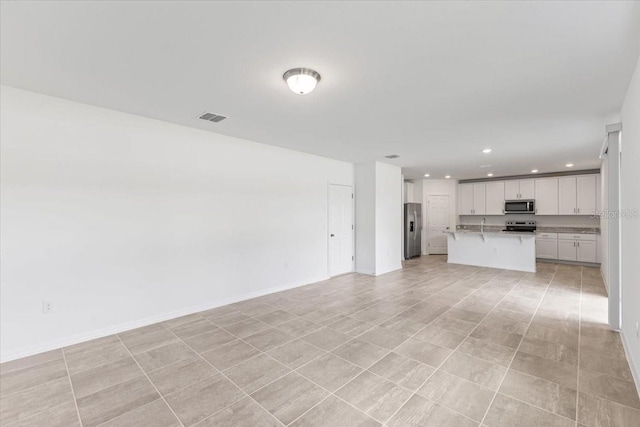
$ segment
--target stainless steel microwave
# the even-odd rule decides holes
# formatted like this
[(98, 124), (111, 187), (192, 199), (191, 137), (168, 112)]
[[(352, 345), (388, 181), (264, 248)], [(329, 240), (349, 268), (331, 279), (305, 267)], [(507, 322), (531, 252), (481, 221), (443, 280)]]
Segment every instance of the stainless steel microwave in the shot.
[(535, 214), (535, 201), (531, 199), (529, 200), (506, 200), (505, 203), (504, 212), (508, 214)]

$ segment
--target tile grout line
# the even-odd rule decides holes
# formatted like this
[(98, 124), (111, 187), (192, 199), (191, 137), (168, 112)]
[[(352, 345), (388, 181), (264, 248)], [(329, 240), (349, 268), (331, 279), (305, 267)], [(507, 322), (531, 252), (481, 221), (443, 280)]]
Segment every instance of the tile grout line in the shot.
[(548, 292), (549, 288), (559, 269), (556, 265), (554, 273), (545, 288), (545, 290), (537, 305), (536, 309), (533, 314), (521, 339), (516, 350), (513, 355), (505, 373), (502, 378), (490, 403), (487, 408), (483, 417), (481, 421), (480, 420), (480, 425), (483, 425), (486, 418), (495, 400), (498, 395), (504, 381), (509, 372), (517, 354), (532, 323), (538, 311)]
[[(225, 371), (233, 368), (239, 365), (257, 357), (262, 354), (266, 356), (289, 369), (290, 371), (266, 384), (250, 394), (246, 393), (221, 371), (218, 371), (226, 378), (244, 392), (249, 397), (281, 424), (285, 425), (250, 395), (262, 389), (293, 373), (301, 376), (306, 380), (325, 391), (328, 393), (322, 400), (318, 402), (289, 424), (291, 424), (324, 401), (332, 395), (370, 418), (375, 419), (362, 411), (350, 403), (345, 401), (326, 388), (316, 383), (312, 380), (304, 375), (298, 372), (299, 369), (307, 365), (328, 354), (341, 359), (346, 360), (332, 353), (332, 351), (355, 338), (351, 336), (351, 339), (328, 350), (319, 347), (305, 340), (305, 342), (323, 351), (325, 353), (318, 356), (301, 365), (295, 369), (292, 369), (282, 363), (266, 352), (264, 352), (256, 347), (245, 341), (241, 338), (228, 331), (227, 332), (234, 336), (239, 340), (258, 350), (261, 353), (237, 364), (227, 368)], [(309, 333), (296, 338), (271, 349), (269, 351), (280, 347), (314, 333), (328, 326), (322, 326), (322, 327)], [(346, 361), (363, 370), (357, 375), (359, 375), (366, 370), (348, 361)], [(224, 408), (207, 417), (208, 419), (226, 408)], [(376, 326), (376, 324), (369, 329), (367, 331)]]
[(65, 353), (64, 348), (61, 348), (61, 350), (63, 358), (65, 364), (65, 368), (67, 372), (67, 375), (69, 382), (75, 407), (79, 422), (81, 427), (83, 426), (83, 422), (80, 413), (74, 389), (73, 384), (67, 362)]
[[(389, 419), (385, 425), (406, 405), (408, 401), (416, 395), (421, 396), (417, 393), (449, 359), (462, 344), (480, 325), (495, 309), (511, 292), (511, 290), (503, 296), (494, 306), (476, 325), (455, 348), (451, 350), (451, 352), (434, 370), (422, 383), (416, 390), (394, 413)], [(490, 279), (484, 284), (466, 297), (461, 300), (424, 327), (425, 328), (438, 319), (443, 316), (453, 308), (485, 287), (493, 280), (502, 273), (499, 273)], [(438, 403), (430, 399), (426, 399), (435, 403), (446, 408), (446, 409), (469, 419), (469, 417)], [(416, 334), (412, 335), (411, 339), (420, 332), (419, 330)], [(453, 375), (457, 378), (461, 378), (454, 374)], [(457, 280), (452, 285), (458, 282)], [(473, 357), (480, 360), (485, 360)], [(516, 284), (520, 282), (519, 279)], [(472, 421), (476, 422), (478, 421), (474, 420)]]
[[(299, 375), (300, 375), (313, 384), (329, 393), (328, 394), (325, 398), (324, 398), (311, 407), (295, 419), (288, 424), (290, 425), (292, 424), (296, 421), (301, 418), (306, 414), (313, 409), (318, 406), (332, 395), (336, 398), (345, 403), (353, 408), (357, 411), (363, 414), (368, 417), (377, 421), (383, 425), (386, 423), (381, 422), (370, 415), (367, 414), (362, 411), (349, 402), (346, 401), (340, 397), (336, 395), (335, 396), (335, 392), (332, 392), (320, 385), (314, 382), (314, 381), (300, 373), (297, 370), (305, 366), (322, 357), (326, 354), (330, 354), (343, 360), (347, 361), (347, 362), (352, 364), (357, 367), (362, 369), (362, 372), (358, 373), (358, 374), (355, 378), (360, 375), (365, 371), (369, 372), (368, 369), (364, 369), (357, 365), (356, 365), (349, 361), (340, 357), (340, 356), (333, 354), (332, 351), (341, 346), (347, 342), (351, 341), (356, 338), (366, 333), (372, 329), (379, 326), (378, 324), (372, 326), (368, 329), (356, 337), (350, 336), (350, 339), (344, 343), (342, 343), (334, 347), (329, 350), (325, 350), (319, 347), (315, 346), (313, 346), (319, 348), (324, 351), (325, 351), (325, 354), (318, 356), (295, 369), (276, 379), (262, 387), (258, 390), (256, 390), (256, 392), (265, 387), (266, 387), (271, 384), (288, 375), (292, 372), (294, 372)], [(280, 345), (281, 346), (274, 347), (274, 349), (277, 348), (295, 340), (304, 338), (304, 337), (316, 332), (321, 329), (330, 327), (326, 325), (322, 325), (321, 328), (318, 329), (294, 339)], [(455, 282), (433, 294), (429, 296), (431, 296), (443, 291), (458, 282), (459, 280)], [(251, 343), (247, 343), (249, 345), (257, 349), (257, 350), (280, 363), (280, 362), (275, 359), (270, 355), (265, 352), (263, 352), (250, 344)], [(418, 302), (417, 303), (407, 307), (407, 308), (401, 312), (407, 311), (406, 310), (413, 306), (418, 304), (423, 301), (423, 299)], [(246, 343), (242, 338), (239, 337), (229, 331), (226, 332), (228, 332), (232, 335), (237, 337), (240, 340)], [(342, 386), (336, 390), (336, 392), (350, 382), (352, 381), (350, 380)], [(476, 273), (474, 272), (460, 279), (461, 280), (474, 274)], [(389, 350), (388, 353), (383, 356), (380, 360), (393, 351), (394, 350)], [(356, 313), (362, 310), (366, 309), (366, 307), (365, 307), (353, 313), (352, 314)], [(215, 324), (214, 322), (208, 319), (211, 323)], [(369, 344), (375, 345), (376, 344), (366, 342)], [(382, 378), (386, 380), (385, 378), (380, 376)], [(212, 416), (216, 414), (214, 414), (209, 415)], [(236, 366), (240, 364), (240, 363), (236, 365), (233, 366)], [(360, 320), (355, 318), (354, 318), (356, 320)], [(267, 411), (267, 412), (271, 413), (268, 410)], [(363, 322), (366, 323), (370, 323), (368, 322)], [(386, 319), (382, 321), (386, 321)], [(348, 334), (344, 334), (342, 335), (346, 335)], [(308, 343), (308, 341), (304, 341)], [(288, 366), (286, 367), (290, 369)], [(266, 408), (262, 408), (264, 409), (266, 410)], [(423, 327), (421, 330), (424, 329)], [(314, 345), (310, 343), (309, 343), (309, 344)], [(227, 369), (231, 369), (231, 366), (230, 368)], [(251, 397), (250, 394), (249, 397)], [(478, 271), (477, 269), (476, 272)], [(346, 316), (349, 317), (351, 316)], [(304, 319), (307, 320), (309, 319)], [(316, 322), (311, 322), (314, 323)], [(258, 356), (253, 356), (256, 357)], [(247, 359), (250, 360), (252, 359)], [(243, 363), (245, 362), (240, 362)], [(373, 374), (376, 375), (378, 374)], [(220, 411), (216, 412), (217, 413)], [(389, 420), (391, 419), (390, 417)]]
[[(365, 413), (350, 403), (338, 396), (334, 392), (329, 395), (333, 395), (336, 398), (342, 401), (356, 409), (356, 410), (373, 419), (381, 423), (383, 426), (387, 424), (395, 415), (406, 403), (415, 393), (413, 393), (411, 397), (404, 402), (399, 407), (387, 420), (386, 422), (381, 422), (375, 418)], [(423, 300), (432, 296), (447, 289), (455, 284), (459, 282), (459, 281), (471, 276), (480, 270), (476, 270), (475, 272), (468, 275), (467, 275), (452, 283), (446, 287), (420, 300), (419, 302), (408, 307), (404, 310), (401, 313), (418, 304), (423, 301)], [(390, 350), (387, 354), (387, 355), (391, 353), (392, 352), (403, 343), (417, 334), (429, 325), (431, 322), (430, 322), (414, 334), (410, 336), (397, 346)], [(301, 418), (307, 413), (317, 406), (319, 406), (322, 402), (322, 401), (326, 400), (329, 396), (326, 397), (326, 398), (319, 402), (297, 418), (288, 425), (290, 425), (294, 423), (296, 421)], [(462, 299), (462, 300), (455, 304), (456, 305), (483, 287), (484, 287), (484, 285), (480, 288), (476, 289), (473, 293)], [(351, 382), (354, 379), (352, 379), (336, 390), (336, 392)], [(374, 325), (373, 327), (359, 335), (358, 336), (358, 337), (362, 335), (375, 327), (380, 326), (378, 325)], [(441, 316), (445, 314), (443, 312), (443, 314), (439, 316), (435, 319), (434, 318), (432, 322)], [(365, 371), (369, 372), (368, 368), (363, 370), (363, 372)], [(355, 377), (353, 378), (355, 378), (363, 373), (361, 372)], [(461, 414), (460, 415), (466, 418), (469, 418)], [(379, 376), (382, 378), (388, 381), (386, 378)], [(423, 362), (418, 361), (419, 363), (424, 364)], [(392, 333), (394, 331), (388, 330)], [(409, 359), (414, 360), (416, 359), (409, 358)], [(339, 356), (335, 355), (335, 356), (340, 358)], [(392, 384), (396, 385), (396, 384), (392, 382)], [(333, 349), (340, 347), (338, 346)], [(427, 366), (431, 366), (426, 364), (425, 364)], [(386, 355), (382, 357), (386, 357)], [(350, 363), (352, 362), (347, 361)], [(373, 343), (368, 343), (371, 344)], [(408, 356), (403, 356), (406, 357)], [(347, 359), (342, 359), (345, 360)], [(419, 386), (418, 389), (420, 388)]]
[[(398, 301), (404, 299), (399, 296), (404, 296), (405, 298), (409, 298), (419, 300), (415, 304), (409, 305), (403, 308), (403, 310), (398, 312), (393, 311), (379, 311), (387, 315), (382, 321), (377, 320), (373, 323), (353, 317), (353, 315), (362, 311), (369, 310), (373, 310), (378, 311), (380, 310), (376, 310), (377, 307), (371, 307), (380, 303), (380, 298), (378, 298), (378, 301), (370, 301), (362, 303), (359, 309), (355, 311), (351, 312), (347, 311), (343, 312), (335, 316), (329, 318), (329, 322), (333, 319), (346, 318), (350, 318), (357, 321), (365, 323), (370, 325), (369, 328), (358, 335), (355, 336), (350, 334), (346, 334), (331, 327), (333, 323), (340, 321), (339, 319), (334, 322), (326, 325), (327, 320), (324, 320), (322, 324), (318, 324), (313, 322), (302, 316), (292, 313), (296, 318), (289, 321), (301, 320), (305, 320), (312, 323), (316, 324), (319, 328), (306, 334), (299, 336), (292, 336), (292, 339), (272, 348), (267, 351), (263, 351), (257, 348), (243, 339), (230, 332), (223, 327), (217, 324), (212, 320), (200, 314), (202, 312), (192, 313), (193, 314), (199, 315), (195, 317), (199, 320), (202, 319), (206, 320), (213, 325), (222, 329), (240, 341), (256, 349), (260, 354), (264, 354), (271, 359), (275, 359), (268, 352), (284, 346), (296, 340), (300, 340), (309, 335), (322, 329), (329, 329), (340, 333), (348, 336), (348, 340), (327, 351), (328, 350), (320, 349), (323, 351), (323, 355), (326, 354), (330, 354), (335, 357), (340, 359), (345, 360), (350, 363), (354, 363), (332, 352), (338, 348), (344, 345), (357, 339), (361, 339), (360, 336), (365, 334), (369, 331), (375, 328), (379, 327), (391, 332), (395, 332), (393, 329), (389, 329), (381, 325), (390, 319), (398, 316), (412, 307), (423, 302), (428, 301), (429, 298), (448, 291), (452, 287), (469, 277), (471, 277), (478, 273), (478, 269), (476, 271), (464, 276), (454, 282), (451, 283), (447, 286), (433, 293), (431, 293), (427, 296), (420, 295), (412, 296), (407, 296), (407, 294), (414, 295), (413, 293), (419, 293), (416, 285), (406, 288), (405, 289), (404, 285), (400, 287), (402, 292), (393, 294), (394, 301), (392, 302), (397, 302), (395, 297), (398, 296)], [(445, 315), (452, 309), (457, 306), (469, 297), (473, 295), (477, 295), (478, 292), (484, 289), (486, 289), (493, 279), (496, 279), (502, 273), (499, 273), (491, 278), (480, 287), (474, 290), (473, 292), (457, 302), (446, 311), (439, 316), (434, 319), (423, 327), (418, 331), (406, 339), (413, 338), (422, 331), (438, 319)], [(580, 284), (579, 300), (580, 304), (579, 310), (578, 341), (578, 349), (579, 351), (580, 343), (581, 332), (582, 322), (582, 302), (584, 295), (584, 279), (583, 281), (584, 268), (581, 269)], [(402, 343), (390, 350), (383, 348), (388, 352), (380, 358), (375, 362), (371, 364), (368, 368), (363, 368), (355, 363), (355, 365), (363, 370), (357, 375), (360, 375), (366, 371), (384, 380), (390, 381), (380, 375), (374, 373), (369, 370), (370, 368), (399, 347)], [(514, 291), (512, 288), (491, 310), (473, 329), (470, 334), (467, 335), (467, 337), (476, 329), (477, 329), (487, 316), (496, 311), (500, 302)], [(531, 319), (528, 323), (527, 328), (524, 333), (520, 343), (516, 349), (516, 353), (519, 351), (524, 337), (530, 328), (536, 314), (541, 306), (540, 300), (536, 309)], [(270, 328), (272, 328), (284, 332), (279, 328), (283, 323), (276, 325), (271, 324), (263, 321), (253, 316), (249, 315), (245, 313), (239, 309), (235, 310), (239, 312), (250, 318), (261, 322), (266, 324)], [(508, 397), (521, 402), (522, 402), (533, 407), (537, 408), (554, 415), (562, 418), (571, 419), (554, 413), (543, 408), (539, 408), (539, 407), (535, 405), (510, 396)], [(344, 385), (336, 390), (336, 392), (332, 393), (327, 391), (330, 394), (317, 404), (319, 404), (327, 398), (332, 394), (338, 399), (346, 403), (355, 408), (358, 412), (363, 413), (362, 411), (335, 395), (335, 393), (337, 392), (349, 383), (350, 381)], [(261, 303), (260, 305), (267, 306), (275, 310), (281, 310), (286, 312), (286, 309), (278, 306), (271, 303)], [(66, 359), (66, 355), (64, 352), (64, 348), (60, 348), (63, 352), (63, 356), (65, 363), (66, 372), (70, 382), (71, 382), (70, 373)], [(167, 326), (163, 325), (164, 328), (169, 330), (173, 335), (176, 335), (178, 341), (183, 343), (193, 350), (194, 349), (185, 343), (183, 339), (179, 337), (177, 337), (176, 333)], [(73, 389), (73, 384), (71, 383), (71, 386), (75, 405), (79, 420), (82, 424), (82, 421), (79, 416), (79, 411), (76, 400), (75, 396), (75, 392)], [(182, 361), (177, 361), (153, 370), (154, 371), (149, 371), (150, 373), (173, 365), (181, 362)], [(548, 283), (544, 293), (541, 302), (547, 296), (549, 295), (548, 292), (550, 289), (551, 283)], [(307, 364), (311, 363), (321, 357), (322, 355), (314, 358), (302, 365), (295, 369), (299, 369)], [(267, 386), (292, 372), (296, 372), (296, 370), (294, 369), (281, 377), (260, 388), (268, 387)], [(353, 297), (361, 296), (372, 293), (374, 291), (365, 291), (357, 294)], [(385, 290), (385, 295), (388, 288), (393, 287), (389, 284), (382, 284)], [(113, 363), (119, 360), (123, 360), (126, 358), (122, 358), (115, 361), (108, 362), (100, 365), (98, 367)], [(215, 371), (220, 373), (228, 379), (224, 374), (212, 365), (206, 360), (204, 361), (215, 368)], [(578, 404), (576, 401), (576, 415), (575, 424), (578, 425), (577, 415), (578, 409)], [(452, 374), (463, 381), (473, 383), (468, 380), (464, 378), (458, 377), (454, 374)], [(155, 349), (163, 347), (163, 345), (149, 349), (145, 352), (151, 351)], [(202, 380), (200, 380), (179, 389), (180, 390), (191, 385), (195, 384)], [(551, 280), (551, 282), (558, 271), (557, 266)], [(305, 344), (306, 343), (314, 347), (318, 347), (313, 344), (305, 340)], [(368, 344), (372, 345), (376, 347), (382, 348), (375, 344), (365, 341)], [(194, 351), (199, 358), (203, 359), (199, 352)], [(578, 376), (577, 380), (579, 384), (579, 358), (578, 360)], [(406, 390), (410, 390), (403, 387), (397, 384), (393, 384), (399, 387)], [(476, 357), (473, 355), (468, 355), (474, 358), (480, 360), (485, 360)], [(134, 356), (128, 351), (129, 355), (137, 362)], [(498, 390), (495, 394), (505, 395)], [(195, 334), (185, 338), (193, 337), (201, 334)], [(231, 369), (239, 364), (235, 364), (227, 369)], [(446, 408), (454, 413), (458, 413), (457, 411)], [(523, 280), (526, 280), (521, 278), (516, 284), (515, 286)], [(119, 341), (122, 345), (123, 343), (119, 336), (118, 336)], [(494, 328), (488, 327), (499, 331), (502, 329)], [(455, 351), (460, 347), (458, 346), (452, 351)], [(619, 405), (628, 406), (626, 405), (615, 402)], [(578, 393), (575, 400), (578, 401)], [(225, 409), (224, 408), (216, 412), (217, 413)], [(281, 362), (276, 359), (276, 362), (281, 363)], [(37, 414), (33, 413), (30, 417)], [(510, 369), (511, 363), (507, 369)], [(324, 388), (318, 385), (318, 387), (324, 389)], [(407, 279), (398, 279), (401, 280), (409, 280)], [(406, 318), (407, 320), (411, 320), (410, 318)], [(417, 361), (422, 364), (424, 362)], [(413, 393), (417, 395), (417, 391)], [(160, 392), (159, 396), (163, 396)], [(120, 416), (113, 418), (115, 419), (120, 417)], [(146, 373), (143, 369), (143, 373), (147, 374)], [(238, 387), (241, 391), (245, 392), (244, 391)], [(430, 343), (429, 340), (425, 342)], [(459, 415), (464, 416), (463, 413)], [(87, 371), (86, 369), (81, 372)], [(347, 312), (349, 314), (343, 314)], [(408, 359), (416, 360), (412, 358)], [(524, 373), (524, 374), (529, 376), (528, 374)], [(502, 381), (504, 383), (504, 377)], [(42, 411), (38, 411), (39, 414)], [(513, 362), (514, 357), (511, 361)], [(292, 369), (290, 368), (287, 366), (288, 369)], [(245, 397), (238, 400), (244, 399)], [(185, 323), (190, 323), (189, 321)], [(578, 353), (578, 358), (580, 354)], [(498, 366), (503, 366), (502, 364)], [(494, 399), (496, 397), (494, 394)], [(365, 305), (364, 308), (362, 305)], [(207, 333), (203, 332), (202, 334)], [(444, 346), (439, 345), (440, 347)], [(159, 322), (162, 324), (163, 322)], [(403, 343), (407, 341), (405, 340)], [(187, 359), (181, 360), (183, 361)], [(158, 391), (156, 387), (156, 391)], [(393, 381), (390, 382), (393, 383)], [(115, 334), (114, 335), (119, 335)]]
[[(194, 352), (195, 352), (198, 357), (213, 368), (228, 381), (232, 384), (246, 396), (232, 402), (228, 405), (202, 419), (195, 424), (196, 425), (226, 409), (245, 398), (249, 398), (274, 418), (279, 423), (283, 425), (279, 420), (258, 402), (248, 393), (240, 387), (233, 381), (221, 370), (217, 368), (192, 347), (178, 336), (171, 330), (164, 325), (163, 326), (181, 342)], [(247, 361), (259, 356), (261, 354), (267, 354), (260, 350), (231, 333), (225, 330), (227, 332), (243, 342), (257, 349), (261, 353), (257, 355), (247, 360)], [(189, 385), (182, 388), (181, 390), (205, 380), (204, 380), (197, 381)], [(211, 321), (212, 320), (207, 319), (207, 321), (218, 327), (220, 327)], [(235, 366), (245, 362), (241, 362), (233, 366)], [(277, 379), (279, 379), (290, 373), (288, 373)], [(172, 394), (177, 391), (168, 394), (168, 396)], [(173, 410), (167, 402), (168, 406)], [(290, 368), (284, 366), (288, 369)], [(231, 367), (227, 369), (233, 368)]]
[[(183, 423), (168, 403), (144, 370), (140, 365), (137, 360), (126, 345), (124, 343), (120, 337), (119, 334), (115, 334), (120, 341), (123, 346), (126, 350), (152, 386), (166, 405), (167, 405), (182, 427), (185, 427)], [(121, 416), (127, 413), (132, 411), (128, 411), (121, 415)], [(118, 418), (117, 416), (113, 419)], [(146, 405), (141, 405), (144, 406)]]
[[(320, 401), (311, 407), (297, 418), (293, 420), (290, 424), (294, 423), (294, 422), (302, 417), (307, 413), (317, 406), (319, 405), (329, 397), (332, 395), (343, 402), (352, 407), (359, 412), (379, 422), (380, 422), (380, 421), (362, 411), (349, 402), (348, 402), (336, 395), (335, 396), (335, 392), (332, 392), (328, 390), (320, 385), (316, 383), (309, 378), (305, 376), (298, 372), (296, 371), (306, 365), (311, 363), (326, 354), (330, 354), (341, 359), (353, 364), (353, 363), (339, 356), (332, 353), (332, 351), (346, 343), (346, 342), (336, 346), (329, 350), (325, 350), (321, 348), (314, 345), (314, 347), (320, 348), (321, 350), (325, 351), (325, 354), (318, 356), (295, 369), (274, 380), (257, 390), (255, 391), (258, 391), (263, 388), (266, 387), (271, 384), (288, 375), (292, 372), (294, 372), (297, 374), (302, 376), (313, 384), (328, 392), (329, 394), (324, 398)], [(481, 269), (476, 269), (475, 271), (462, 277), (454, 282), (432, 294), (431, 294), (427, 297), (421, 299), (416, 303), (406, 307), (406, 308), (399, 313), (395, 315), (391, 315), (389, 318), (395, 316), (422, 302), (426, 299), (430, 297), (446, 290), (457, 283), (464, 279), (472, 276), (478, 272), (479, 271), (481, 271)], [(214, 324), (214, 325), (223, 329), (227, 332), (235, 337), (239, 340), (255, 348), (263, 354), (264, 354), (273, 359), (273, 357), (265, 352), (259, 349), (247, 342), (242, 338), (225, 329), (221, 326), (217, 325), (213, 320), (207, 319), (210, 323)], [(299, 337), (297, 337), (292, 340), (286, 342), (269, 350), (270, 351), (277, 348), (285, 345), (289, 343), (298, 339), (303, 339), (304, 337), (316, 332), (319, 330), (326, 328), (328, 328), (334, 330), (328, 326), (330, 325), (320, 325), (320, 328)], [(497, 277), (500, 273), (498, 273), (498, 274), (494, 276), (485, 283), (484, 285), (477, 289), (466, 297), (459, 301), (458, 303), (454, 304), (454, 306), (460, 303), (465, 299), (469, 297), (474, 294), (488, 284), (493, 278)], [(376, 327), (381, 326), (378, 324), (372, 324), (373, 325), (371, 327), (357, 336), (356, 337), (350, 336), (350, 340), (346, 341), (348, 342), (366, 333)], [(351, 318), (360, 321), (362, 320), (360, 320), (352, 317), (350, 316), (360, 311), (364, 310), (369, 307), (365, 307), (358, 310), (356, 311), (347, 316)], [(407, 338), (407, 340), (417, 334), (422, 330), (428, 326), (431, 322), (428, 322), (430, 323), (426, 325), (413, 335)], [(356, 367), (363, 369), (356, 377), (360, 375), (365, 371), (370, 372), (368, 369), (364, 369), (359, 366), (354, 364), (354, 366), (358, 366)], [(245, 313), (243, 313), (253, 319), (260, 321), (260, 319), (258, 319)], [(391, 353), (397, 347), (403, 343), (401, 343), (393, 349), (389, 350), (387, 354)], [(338, 389), (337, 388), (336, 392), (350, 382), (352, 381), (350, 380), (345, 384)], [(446, 312), (439, 316), (432, 321), (432, 322), (446, 313)], [(208, 418), (216, 414), (221, 411), (217, 411), (216, 413), (210, 415)], [(309, 320), (301, 316), (297, 316), (303, 319), (309, 321)], [(239, 363), (233, 366), (236, 366), (242, 363), (247, 362), (245, 361)], [(252, 359), (258, 356), (258, 354), (250, 359), (247, 360), (247, 361)], [(469, 418), (462, 414), (458, 414), (466, 418)], [(373, 374), (380, 377), (386, 380), (385, 378), (380, 376), (376, 374)], [(394, 332), (393, 331), (386, 328), (383, 328), (390, 331), (390, 332)], [(388, 318), (384, 318), (386, 319), (381, 322), (384, 323)], [(363, 321), (362, 322), (370, 324), (369, 322)], [(376, 344), (366, 342), (369, 344), (375, 345)], [(387, 356), (385, 354), (380, 360), (385, 357)], [(305, 342), (306, 342), (312, 345), (314, 344), (312, 344), (305, 340)], [(226, 369), (228, 370), (234, 367), (230, 367)], [(386, 421), (388, 422), (393, 416)], [(277, 326), (273, 326), (273, 327), (277, 329)], [(381, 422), (382, 425), (386, 424), (382, 422)], [(317, 325), (316, 321), (311, 323), (316, 323)], [(280, 362), (276, 360), (276, 362), (280, 363)], [(452, 307), (450, 309), (454, 307), (452, 305)], [(343, 335), (347, 335), (349, 334), (345, 334)], [(290, 369), (288, 366), (286, 367)], [(234, 382), (230, 380), (232, 383)], [(261, 407), (263, 406), (259, 404)], [(187, 345), (189, 344), (184, 343)], [(262, 408), (265, 409), (266, 411), (266, 408)], [(180, 339), (179, 336), (178, 339)], [(251, 397), (250, 394), (249, 397)], [(238, 323), (240, 322), (235, 322)], [(423, 362), (418, 362), (421, 363)]]

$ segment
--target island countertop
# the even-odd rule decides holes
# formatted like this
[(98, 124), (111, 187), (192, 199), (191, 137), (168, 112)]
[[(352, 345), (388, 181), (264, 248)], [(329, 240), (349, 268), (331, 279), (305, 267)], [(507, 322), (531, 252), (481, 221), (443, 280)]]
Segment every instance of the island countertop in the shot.
[(522, 236), (535, 237), (535, 232), (513, 231), (515, 232), (500, 230), (485, 229), (483, 233), (479, 229), (475, 230), (463, 229), (456, 229), (456, 230), (444, 232), (446, 233), (455, 235), (456, 234), (466, 234), (489, 235), (512, 236)]

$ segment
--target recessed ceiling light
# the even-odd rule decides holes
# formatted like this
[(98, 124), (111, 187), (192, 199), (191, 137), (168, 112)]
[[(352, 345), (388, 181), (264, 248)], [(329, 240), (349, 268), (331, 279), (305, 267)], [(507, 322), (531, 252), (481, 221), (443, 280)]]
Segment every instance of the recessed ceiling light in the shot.
[(294, 93), (302, 95), (308, 94), (314, 90), (321, 79), (320, 74), (314, 70), (306, 68), (293, 68), (284, 73), (283, 78), (286, 82), (288, 86)]
[(530, 171), (533, 173), (538, 173), (538, 170), (536, 169), (534, 169)]
[(572, 163), (568, 163), (564, 166), (568, 167), (572, 167), (575, 165)]
[(424, 177), (428, 178), (429, 176), (430, 178), (430, 174), (426, 173), (428, 174), (424, 174)]
[(487, 176), (489, 177), (491, 177), (495, 174), (491, 173), (488, 173)]
[(492, 149), (490, 148), (486, 148), (482, 150), (482, 153), (488, 154), (488, 153), (492, 152)]
[(450, 175), (446, 175), (445, 177), (446, 179), (450, 179), (452, 177)]

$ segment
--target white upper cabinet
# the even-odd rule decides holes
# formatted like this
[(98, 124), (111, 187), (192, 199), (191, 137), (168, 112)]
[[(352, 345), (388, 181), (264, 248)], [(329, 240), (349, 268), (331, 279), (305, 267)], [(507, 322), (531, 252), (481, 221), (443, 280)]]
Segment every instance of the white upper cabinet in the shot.
[(590, 215), (594, 214), (596, 207), (596, 175), (587, 175), (585, 176), (579, 176), (576, 178), (577, 188), (577, 202), (576, 206), (578, 215)]
[(458, 187), (459, 197), (458, 195), (458, 215), (485, 215), (485, 207), (486, 185), (485, 183), (475, 183), (473, 184), (460, 184)]
[(558, 179), (559, 187), (559, 215), (590, 215), (594, 213), (597, 208), (597, 196), (598, 192), (596, 186), (598, 182), (597, 175), (562, 177)]
[(473, 186), (473, 194), (474, 198), (473, 202), (473, 214), (478, 215), (485, 215), (486, 209), (486, 199), (485, 201), (486, 193), (486, 183), (474, 183)]
[(458, 185), (458, 215), (504, 215), (504, 200), (524, 200), (531, 199), (535, 200), (536, 215), (592, 215), (595, 211), (600, 209), (600, 175), (596, 174), (586, 175), (567, 176), (529, 179), (501, 181), (492, 181), (476, 183), (466, 183)]
[(577, 215), (577, 182), (575, 176), (571, 176), (569, 177), (562, 177), (558, 179), (558, 186), (559, 190), (558, 203), (559, 207), (558, 212), (559, 215)]
[(414, 197), (414, 184), (410, 182), (405, 182), (405, 203), (411, 203), (415, 202)]
[(505, 181), (505, 200), (528, 199), (534, 199), (535, 195), (535, 191), (534, 180), (533, 179), (529, 180), (521, 180)]
[(505, 184), (504, 200), (514, 200), (519, 198), (520, 189), (519, 182), (520, 181), (506, 181)]
[(535, 180), (535, 206), (537, 215), (558, 215), (559, 211), (558, 204), (558, 178), (544, 178)]
[(458, 187), (458, 215), (473, 215), (473, 203), (474, 197), (473, 184), (460, 184)]
[(535, 197), (535, 188), (534, 181), (535, 180), (532, 179), (528, 180), (521, 180), (519, 181), (520, 191), (520, 198), (523, 199), (534, 199)]
[(486, 182), (486, 205), (485, 207), (486, 215), (504, 215), (504, 207), (505, 181), (499, 181), (495, 182)]

